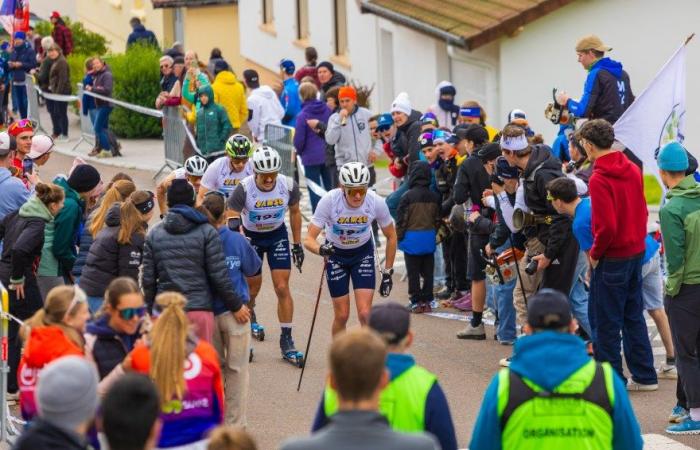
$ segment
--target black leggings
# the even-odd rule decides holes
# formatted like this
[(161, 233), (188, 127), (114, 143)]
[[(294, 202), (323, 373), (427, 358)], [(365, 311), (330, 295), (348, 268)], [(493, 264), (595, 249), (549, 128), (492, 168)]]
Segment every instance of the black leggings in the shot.
[[(405, 261), (408, 278), (408, 292), (411, 303), (423, 302), (426, 303), (433, 301), (433, 287), (434, 253), (423, 255), (416, 255), (404, 254)], [(424, 280), (421, 287), (421, 278)]]

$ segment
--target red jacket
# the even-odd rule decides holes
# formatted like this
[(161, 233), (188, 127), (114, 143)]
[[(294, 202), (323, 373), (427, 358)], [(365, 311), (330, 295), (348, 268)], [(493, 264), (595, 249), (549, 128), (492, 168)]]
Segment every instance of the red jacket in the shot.
[(590, 253), (591, 259), (598, 260), (604, 257), (619, 258), (627, 258), (644, 252), (648, 213), (644, 194), (642, 177), (639, 168), (634, 164), (621, 152), (613, 152), (595, 160), (593, 171), (589, 184), (589, 190), (592, 208), (592, 222), (593, 244)]
[(313, 78), (316, 85), (319, 89), (321, 87), (321, 83), (318, 79), (317, 72), (317, 68), (314, 66), (305, 65), (297, 70), (294, 76), (297, 82), (301, 83), (301, 81), (304, 77), (309, 76)]
[(73, 47), (73, 39), (71, 30), (64, 24), (56, 23), (52, 32), (52, 36), (55, 43), (59, 45), (63, 52), (63, 55), (67, 57), (68, 55), (72, 53)]

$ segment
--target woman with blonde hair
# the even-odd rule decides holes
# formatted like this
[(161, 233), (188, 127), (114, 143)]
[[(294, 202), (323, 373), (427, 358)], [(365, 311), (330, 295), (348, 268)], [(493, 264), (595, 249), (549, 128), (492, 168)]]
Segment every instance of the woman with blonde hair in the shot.
[(36, 312), (32, 317), (25, 322), (20, 332), (26, 342), (18, 371), (18, 380), (20, 395), (20, 409), (25, 420), (31, 420), (36, 414), (37, 410), (34, 396), (38, 373), (44, 366), (61, 357), (72, 355), (83, 356), (85, 342), (83, 336), (85, 329), (86, 323), (90, 316), (85, 293), (78, 286), (59, 286), (49, 290), (44, 307)]
[(214, 348), (208, 343), (195, 337), (189, 330), (189, 323), (184, 308), (187, 300), (181, 294), (173, 292), (164, 292), (156, 297), (156, 310), (160, 310), (150, 335), (149, 343), (140, 344), (136, 346), (125, 365), (137, 372), (149, 375), (156, 385), (161, 401), (161, 413), (162, 429), (157, 448), (166, 448), (184, 446), (194, 449), (206, 449), (209, 431), (223, 422), (223, 388), (219, 358)]
[(489, 138), (489, 142), (493, 142), (494, 137), (500, 132), (493, 127), (486, 124), (487, 118), (487, 114), (481, 105), (477, 101), (471, 100), (463, 103), (460, 110), (459, 124), (477, 124), (483, 126), (488, 133)]
[(115, 203), (111, 205), (104, 220), (105, 226), (96, 236), (90, 248), (82, 273), (80, 284), (87, 293), (91, 312), (96, 313), (101, 307), (105, 290), (111, 281), (117, 277), (126, 276), (137, 280), (141, 263), (147, 225), (152, 216), (155, 203), (154, 195), (149, 191), (134, 191), (123, 203)]

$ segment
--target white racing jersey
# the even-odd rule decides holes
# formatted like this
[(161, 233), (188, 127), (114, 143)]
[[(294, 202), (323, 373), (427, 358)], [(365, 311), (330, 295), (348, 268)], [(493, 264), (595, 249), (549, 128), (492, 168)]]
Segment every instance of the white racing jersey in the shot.
[(252, 162), (249, 159), (242, 172), (234, 172), (231, 167), (230, 158), (227, 156), (222, 156), (211, 163), (208, 167), (201, 181), (201, 186), (211, 191), (219, 191), (223, 193), (228, 197), (240, 182), (243, 179), (253, 174)]
[(228, 200), (228, 207), (241, 213), (241, 219), (244, 227), (248, 230), (256, 232), (272, 232), (284, 224), (285, 214), (289, 206), (298, 204), (300, 197), (299, 187), (293, 179), (280, 174), (277, 177), (275, 186), (271, 191), (267, 192), (260, 190), (255, 183), (255, 175), (244, 178)]
[(349, 206), (341, 188), (335, 188), (322, 197), (310, 222), (326, 231), (326, 239), (336, 247), (340, 249), (348, 249), (357, 248), (367, 243), (371, 238), (372, 233), (371, 224), (376, 219), (381, 229), (391, 224), (393, 220), (384, 199), (372, 190), (368, 191), (361, 206), (354, 208)]

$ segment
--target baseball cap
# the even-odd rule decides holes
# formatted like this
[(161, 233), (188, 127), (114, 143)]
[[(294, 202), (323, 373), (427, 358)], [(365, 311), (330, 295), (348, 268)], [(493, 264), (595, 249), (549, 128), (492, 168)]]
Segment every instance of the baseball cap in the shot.
[(54, 145), (54, 141), (50, 136), (46, 135), (37, 135), (32, 138), (32, 142), (30, 151), (27, 156), (31, 159), (37, 159), (44, 155), (48, 153), (53, 149)]
[(604, 44), (602, 40), (598, 36), (594, 35), (588, 35), (583, 37), (577, 42), (576, 49), (577, 52), (581, 52), (590, 50), (594, 50), (602, 52), (608, 52), (612, 50), (612, 48)]
[(6, 132), (0, 132), (0, 156), (5, 156), (9, 154), (12, 149), (11, 140), (10, 135)]
[(400, 342), (408, 333), (410, 326), (410, 313), (405, 307), (395, 302), (389, 302), (377, 305), (372, 308), (370, 314), (368, 324), (370, 328), (380, 334), (385, 341), (390, 345), (394, 345)]
[(248, 69), (243, 72), (243, 76), (246, 83), (248, 85), (251, 87), (259, 87), (259, 77), (258, 72), (252, 69)]
[(282, 59), (280, 62), (280, 68), (286, 73), (290, 75), (294, 73), (295, 69), (295, 65), (293, 61), (289, 59)]
[(542, 289), (533, 296), (532, 296), (528, 304), (527, 317), (527, 322), (532, 328), (537, 329), (553, 330), (565, 327), (571, 323), (572, 315), (567, 296), (557, 290), (551, 289)]
[(382, 113), (377, 119), (377, 129), (380, 131), (385, 130), (391, 127), (394, 123), (392, 116), (388, 113)]

